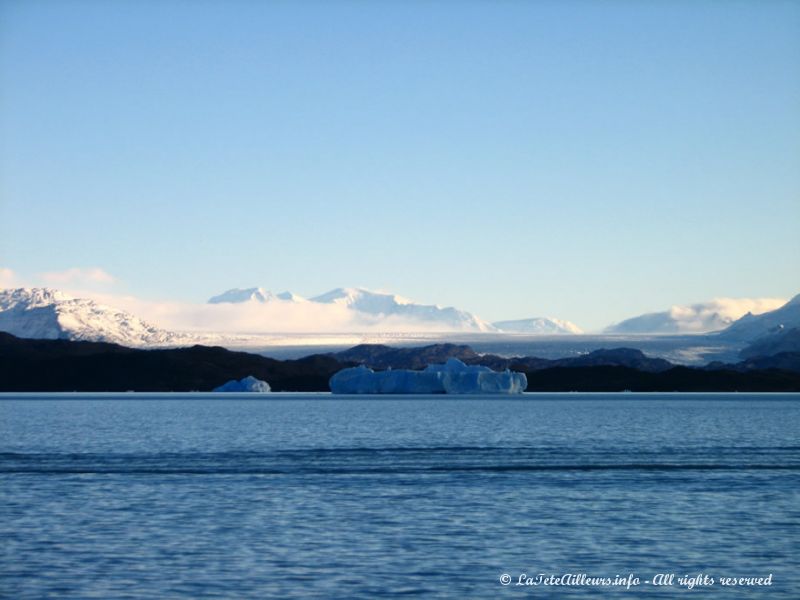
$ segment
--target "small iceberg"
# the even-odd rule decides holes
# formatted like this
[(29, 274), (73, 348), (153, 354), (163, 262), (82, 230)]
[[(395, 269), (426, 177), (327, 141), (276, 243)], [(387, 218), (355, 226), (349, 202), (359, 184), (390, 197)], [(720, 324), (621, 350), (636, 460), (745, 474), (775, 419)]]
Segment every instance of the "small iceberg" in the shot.
[(340, 371), (333, 375), (328, 383), (333, 394), (520, 394), (527, 388), (527, 379), (525, 374), (510, 371), (496, 372), (485, 366), (468, 365), (457, 359), (451, 358), (444, 364), (429, 365), (423, 371), (397, 370), (375, 371), (364, 366), (349, 368)]
[(272, 391), (269, 384), (252, 376), (248, 376), (240, 380), (231, 380), (213, 390), (213, 392), (250, 392), (263, 393)]

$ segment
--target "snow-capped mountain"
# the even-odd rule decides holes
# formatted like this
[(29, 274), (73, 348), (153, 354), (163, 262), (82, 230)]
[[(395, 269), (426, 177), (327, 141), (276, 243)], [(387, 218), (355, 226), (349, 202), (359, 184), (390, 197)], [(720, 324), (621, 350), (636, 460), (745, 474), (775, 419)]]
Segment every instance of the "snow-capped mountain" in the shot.
[(276, 293), (276, 297), (280, 300), (288, 302), (294, 302), (296, 303), (308, 301), (303, 297), (299, 295), (293, 293), (289, 291), (285, 291), (277, 294)]
[(303, 302), (305, 299), (288, 291), (275, 294), (260, 287), (243, 289), (235, 288), (213, 297), (207, 301), (211, 304), (252, 302), (258, 302), (263, 303), (279, 301), (296, 302)]
[(438, 305), (428, 305), (418, 304), (402, 296), (380, 292), (375, 292), (361, 288), (337, 288), (310, 300), (317, 303), (345, 306), (351, 310), (378, 318), (397, 318), (409, 321), (418, 322), (428, 328), (440, 327), (445, 330), (472, 331), (495, 331), (491, 325), (471, 313), (452, 307), (442, 307)]
[(497, 330), (504, 333), (521, 333), (541, 335), (580, 334), (584, 332), (576, 325), (569, 321), (551, 318), (538, 317), (525, 319), (502, 321), (491, 323)]
[(0, 330), (23, 338), (60, 339), (112, 342), (128, 346), (163, 346), (180, 344), (182, 336), (159, 328), (144, 321), (129, 313), (85, 299), (74, 298), (51, 288), (17, 288), (0, 290)]
[(417, 321), (428, 327), (438, 325), (447, 330), (490, 332), (495, 331), (494, 327), (471, 313), (451, 307), (417, 304), (404, 297), (388, 293), (375, 292), (361, 288), (337, 288), (319, 296), (312, 298), (312, 302), (327, 304), (336, 304), (345, 306), (352, 310), (369, 315), (384, 317), (394, 317), (406, 320)]
[(724, 338), (752, 341), (767, 335), (800, 327), (800, 293), (782, 306), (772, 311), (757, 315), (749, 312), (718, 334)]
[(311, 298), (311, 301), (326, 304), (337, 304), (346, 306), (350, 308), (371, 314), (389, 314), (401, 306), (409, 306), (415, 304), (410, 300), (398, 295), (380, 292), (375, 292), (360, 288), (337, 288), (318, 296)]
[(769, 298), (757, 299), (743, 299), (719, 298), (709, 302), (690, 305), (672, 306), (668, 311), (649, 313), (631, 318), (610, 326), (605, 331), (606, 333), (621, 334), (663, 334), (706, 333), (724, 329), (749, 312), (758, 314), (773, 310), (781, 306), (786, 300)]
[(371, 327), (379, 326), (381, 322), (406, 323), (411, 327), (415, 325), (428, 330), (439, 328), (443, 331), (489, 332), (497, 331), (494, 327), (471, 313), (451, 307), (417, 304), (408, 299), (394, 294), (372, 291), (361, 288), (338, 288), (307, 300), (290, 292), (275, 294), (262, 288), (247, 288), (230, 290), (209, 300), (210, 304), (235, 303), (306, 302), (312, 305), (328, 305), (341, 306), (349, 310), (363, 322)]

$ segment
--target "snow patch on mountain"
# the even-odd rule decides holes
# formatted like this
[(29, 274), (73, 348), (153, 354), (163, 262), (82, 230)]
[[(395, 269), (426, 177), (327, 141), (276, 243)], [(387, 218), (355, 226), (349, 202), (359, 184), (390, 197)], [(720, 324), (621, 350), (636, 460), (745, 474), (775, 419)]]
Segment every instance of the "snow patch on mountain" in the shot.
[(398, 306), (406, 306), (414, 304), (410, 299), (397, 295), (381, 292), (376, 292), (360, 288), (337, 288), (311, 299), (311, 301), (320, 303), (345, 305), (351, 308), (365, 312), (374, 314), (390, 312)]
[(289, 302), (303, 302), (305, 299), (288, 291), (275, 294), (260, 287), (241, 289), (235, 288), (213, 297), (208, 300), (209, 304), (237, 303), (254, 302), (264, 303), (280, 301)]
[(276, 296), (279, 300), (290, 302), (306, 302), (307, 300), (303, 297), (288, 291), (277, 293)]
[(495, 322), (491, 324), (500, 332), (507, 333), (522, 333), (538, 335), (582, 334), (583, 332), (578, 326), (569, 321), (552, 318), (536, 317), (536, 318), (502, 321)]
[(445, 330), (490, 332), (496, 330), (493, 326), (468, 312), (451, 307), (417, 304), (404, 297), (388, 293), (375, 292), (361, 288), (338, 288), (319, 296), (311, 298), (311, 302), (344, 306), (351, 310), (370, 316), (389, 319), (418, 322), (427, 328), (438, 326)]

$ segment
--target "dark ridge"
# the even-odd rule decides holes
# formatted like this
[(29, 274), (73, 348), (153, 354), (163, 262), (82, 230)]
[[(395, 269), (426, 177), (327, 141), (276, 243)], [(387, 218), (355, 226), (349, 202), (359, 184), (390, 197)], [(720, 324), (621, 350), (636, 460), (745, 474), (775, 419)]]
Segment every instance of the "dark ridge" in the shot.
[[(475, 364), (481, 357), (469, 346), (446, 343), (419, 347), (393, 347), (377, 344), (361, 344), (344, 351), (328, 354), (341, 362), (350, 362), (380, 370), (389, 368), (419, 370), (424, 369), (428, 364), (444, 363), (450, 358), (456, 358), (468, 364)], [(492, 357), (502, 360), (508, 360), (498, 357)]]
[(510, 368), (527, 374), (529, 391), (556, 392), (567, 391), (590, 392), (646, 391), (719, 392), (800, 392), (800, 354), (784, 353), (769, 357), (755, 357), (734, 365), (717, 364), (702, 368), (680, 367), (629, 348), (601, 349), (582, 356), (552, 360), (533, 357), (505, 357), (479, 354), (466, 345), (439, 344), (418, 348), (394, 348), (376, 345), (361, 345), (340, 353), (311, 355), (297, 360), (278, 360), (251, 353), (231, 351), (220, 347), (195, 346), (187, 348), (151, 350), (134, 349), (107, 343), (55, 340), (29, 340), (0, 332), (0, 391), (9, 392), (165, 392), (210, 391), (227, 381), (251, 375), (268, 382), (274, 391), (329, 391), (328, 380), (339, 370), (360, 363), (376, 369), (393, 368), (420, 369), (431, 363), (441, 363), (450, 358), (458, 358), (469, 364), (481, 364), (497, 370)]
[(528, 380), (527, 392), (551, 392), (564, 391), (587, 392), (616, 392), (621, 391), (646, 392), (800, 392), (800, 373), (773, 369), (758, 371), (708, 370), (678, 366), (658, 373), (645, 372), (627, 367), (613, 366), (591, 367), (560, 367), (526, 373)]
[(93, 342), (74, 342), (62, 340), (25, 340), (0, 331), (0, 391), (28, 391), (51, 392), (60, 391), (121, 392), (133, 390), (143, 392), (178, 391), (210, 391), (231, 379), (240, 379), (249, 375), (268, 381), (274, 391), (327, 391), (330, 375), (349, 365), (329, 357), (318, 355), (295, 360), (281, 361), (251, 353), (231, 351), (220, 347), (195, 346), (187, 348), (148, 350), (133, 349), (113, 344)]
[(800, 328), (793, 328), (787, 329), (780, 327), (774, 331), (756, 340), (746, 347), (740, 352), (740, 356), (745, 359), (769, 356), (781, 353), (800, 353)]
[(800, 372), (800, 351), (794, 351), (792, 352), (780, 352), (776, 354), (767, 356), (756, 356), (748, 358), (738, 363), (724, 363), (716, 361), (708, 364), (704, 368), (707, 370), (732, 370), (741, 372), (752, 371), (761, 371), (770, 369), (774, 369), (786, 371)]
[(631, 367), (642, 371), (655, 372), (667, 370), (675, 366), (667, 360), (649, 357), (639, 350), (630, 348), (599, 349), (582, 356), (557, 359), (546, 359), (534, 357), (505, 357), (489, 354), (478, 354), (468, 345), (440, 344), (411, 348), (394, 348), (383, 345), (363, 344), (344, 351), (328, 354), (338, 360), (360, 364), (380, 371), (387, 368), (421, 370), (429, 364), (445, 362), (448, 358), (456, 358), (468, 364), (481, 365), (497, 370), (508, 369), (525, 372), (558, 367), (581, 367), (611, 365)]

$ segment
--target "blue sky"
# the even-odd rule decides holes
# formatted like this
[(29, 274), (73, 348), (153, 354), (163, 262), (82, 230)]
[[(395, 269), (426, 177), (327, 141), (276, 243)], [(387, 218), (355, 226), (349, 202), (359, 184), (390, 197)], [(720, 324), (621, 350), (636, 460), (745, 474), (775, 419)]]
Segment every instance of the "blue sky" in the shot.
[(116, 276), (123, 291), (145, 297), (200, 301), (231, 287), (260, 286), (311, 295), (342, 285), (392, 290), (420, 301), (460, 306), (490, 320), (550, 314), (592, 329), (641, 312), (717, 297), (790, 296), (800, 291), (800, 4), (789, 2), (416, 2), (33, 1), (0, 3), (0, 265), (23, 275), (97, 266)]

